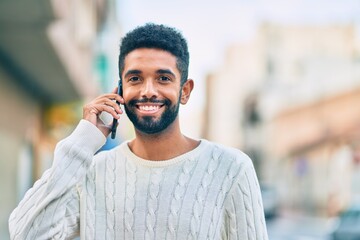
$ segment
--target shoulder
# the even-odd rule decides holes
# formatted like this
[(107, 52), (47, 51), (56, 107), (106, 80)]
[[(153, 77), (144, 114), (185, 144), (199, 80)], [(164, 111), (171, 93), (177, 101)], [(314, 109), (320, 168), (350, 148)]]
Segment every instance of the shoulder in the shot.
[(121, 143), (120, 145), (110, 149), (102, 150), (98, 151), (94, 156), (94, 164), (98, 165), (101, 164), (106, 164), (107, 160), (108, 161), (114, 160), (119, 157), (118, 156), (119, 150), (121, 146)]
[(254, 175), (254, 169), (252, 161), (249, 156), (242, 151), (233, 147), (225, 146), (221, 144), (204, 140), (204, 144), (206, 144), (206, 147), (201, 155), (201, 160), (204, 166), (203, 168), (208, 172), (216, 172), (217, 181), (221, 182), (223, 190), (229, 191), (236, 182), (243, 182), (243, 177), (249, 174)]
[(100, 151), (96, 153), (93, 157), (93, 159), (86, 174), (86, 179), (87, 184), (94, 184), (99, 181), (105, 180), (106, 175), (107, 177), (112, 176), (114, 171), (118, 165), (118, 162), (122, 162), (123, 161), (118, 161), (119, 159), (118, 155), (118, 150), (119, 146), (116, 147), (112, 149)]
[(236, 168), (239, 168), (239, 170), (250, 167), (253, 167), (253, 164), (251, 158), (245, 153), (239, 149), (232, 147), (223, 145), (219, 143), (204, 140), (208, 146), (211, 150), (212, 154), (212, 158), (218, 159), (222, 163), (226, 163), (231, 165)]

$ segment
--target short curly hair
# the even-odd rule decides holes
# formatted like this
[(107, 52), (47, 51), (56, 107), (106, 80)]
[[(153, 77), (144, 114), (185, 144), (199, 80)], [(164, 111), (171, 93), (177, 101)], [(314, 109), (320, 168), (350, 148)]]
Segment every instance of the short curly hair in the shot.
[(170, 53), (176, 57), (177, 61), (177, 67), (181, 75), (181, 85), (185, 83), (188, 77), (189, 57), (187, 42), (180, 32), (174, 28), (160, 24), (149, 23), (138, 27), (126, 34), (122, 40), (121, 40), (119, 57), (118, 60), (119, 73), (120, 79), (124, 69), (124, 65), (125, 57), (132, 51), (141, 48), (151, 48), (164, 50)]

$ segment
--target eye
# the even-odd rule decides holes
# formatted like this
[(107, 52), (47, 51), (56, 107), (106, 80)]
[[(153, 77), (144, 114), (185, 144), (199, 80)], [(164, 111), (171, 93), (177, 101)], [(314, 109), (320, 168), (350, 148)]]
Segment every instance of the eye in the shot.
[(169, 77), (165, 76), (160, 76), (159, 79), (161, 82), (166, 82), (171, 80)]
[(134, 76), (130, 77), (128, 81), (131, 82), (136, 82), (140, 80), (141, 79), (137, 76)]

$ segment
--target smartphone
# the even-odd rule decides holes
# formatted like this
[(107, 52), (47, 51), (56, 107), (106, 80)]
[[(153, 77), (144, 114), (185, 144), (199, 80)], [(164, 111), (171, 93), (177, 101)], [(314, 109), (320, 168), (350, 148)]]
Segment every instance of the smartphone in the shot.
[[(116, 132), (118, 120), (114, 118), (113, 117), (113, 121), (111, 129), (111, 138), (114, 139), (116, 135)], [(121, 78), (118, 82), (118, 89), (117, 94), (121, 96), (122, 96), (122, 83)], [(120, 102), (116, 101), (117, 104), (120, 105)]]

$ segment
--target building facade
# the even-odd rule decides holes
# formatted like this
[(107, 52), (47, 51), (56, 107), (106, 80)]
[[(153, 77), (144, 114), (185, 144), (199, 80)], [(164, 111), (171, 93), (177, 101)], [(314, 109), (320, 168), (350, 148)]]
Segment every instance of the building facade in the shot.
[(58, 0), (50, 1), (28, 1), (8, 0), (0, 2), (0, 108), (1, 112), (0, 125), (0, 188), (2, 192), (1, 196), (0, 225), (0, 239), (8, 239), (8, 218), (10, 213), (18, 203), (24, 193), (42, 173), (52, 157), (52, 152), (56, 141), (72, 128), (72, 124), (79, 119), (81, 112), (78, 102), (94, 97), (102, 90), (93, 73), (94, 42), (104, 21), (107, 9), (107, 0), (85, 1)]
[[(336, 214), (350, 203), (357, 188), (352, 179), (358, 172), (353, 156), (360, 137), (358, 129), (360, 118), (359, 104), (360, 74), (359, 40), (354, 25), (319, 25), (315, 26), (283, 25), (264, 23), (259, 28), (252, 41), (232, 45), (228, 50), (226, 60), (219, 70), (210, 74), (208, 78), (208, 94), (206, 114), (207, 123), (203, 134), (210, 139), (237, 147), (248, 153), (254, 161), (260, 180), (275, 185), (283, 206), (292, 209), (323, 214)], [(334, 172), (338, 167), (341, 174)], [(340, 177), (344, 177), (342, 181), (338, 181)]]

